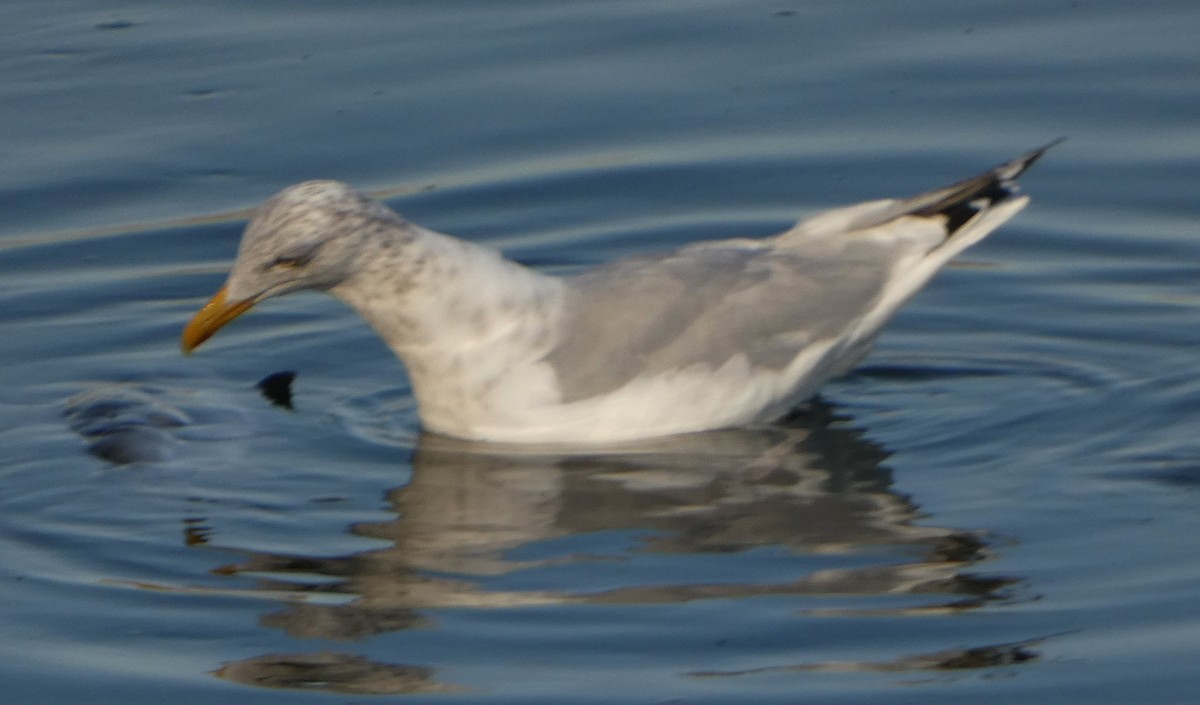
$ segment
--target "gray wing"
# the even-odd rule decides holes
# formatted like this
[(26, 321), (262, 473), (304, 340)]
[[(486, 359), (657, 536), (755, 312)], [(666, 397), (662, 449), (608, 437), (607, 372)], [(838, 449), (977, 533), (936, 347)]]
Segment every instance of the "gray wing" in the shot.
[(557, 372), (564, 402), (576, 401), (615, 390), (639, 376), (703, 365), (714, 370), (740, 353), (753, 365), (781, 370), (806, 346), (817, 341), (840, 337), (877, 304), (895, 263), (895, 248), (881, 242), (863, 242), (847, 248), (799, 252), (774, 247), (767, 241), (726, 241), (687, 247), (672, 253), (627, 258), (568, 278), (561, 339), (545, 358)]
[[(1061, 138), (980, 175), (909, 199), (875, 201), (819, 214), (775, 238), (763, 240), (732, 240), (689, 246), (672, 253), (626, 259), (568, 278), (561, 339), (545, 358), (557, 372), (564, 401), (569, 402), (616, 390), (636, 377), (702, 365), (714, 370), (740, 353), (758, 368), (782, 369), (812, 342), (841, 339), (866, 317), (876, 313), (869, 330), (854, 332), (868, 337), (950, 257), (980, 239), (1019, 210), (1027, 199), (1014, 200), (1015, 179)], [(903, 277), (893, 276), (913, 254), (925, 259)], [(876, 227), (889, 230), (887, 234), (864, 235)], [(866, 352), (859, 339), (857, 353)]]

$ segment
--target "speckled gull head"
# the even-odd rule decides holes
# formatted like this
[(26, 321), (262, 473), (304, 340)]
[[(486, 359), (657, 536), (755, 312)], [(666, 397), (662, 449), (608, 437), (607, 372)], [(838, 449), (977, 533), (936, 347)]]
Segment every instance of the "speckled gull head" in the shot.
[(406, 225), (401, 217), (384, 205), (366, 197), (349, 185), (335, 181), (324, 180), (304, 182), (284, 189), (258, 208), (245, 230), (235, 262), (225, 284), (186, 327), (181, 343), (183, 350), (189, 353), (229, 322), (263, 300), (302, 290), (329, 290), (354, 275), (364, 252), (368, 251), (372, 233), (383, 228), (396, 229)]
[(507, 442), (584, 444), (607, 443), (774, 421), (817, 392), (821, 384), (852, 369), (867, 353), (887, 322), (955, 255), (984, 238), (1028, 204), (1015, 180), (1056, 141), (974, 177), (906, 199), (879, 199), (819, 213), (772, 237), (703, 241), (671, 251), (628, 257), (568, 276), (552, 276), (511, 261), (492, 248), (441, 234), (404, 220), (387, 207), (336, 181), (312, 181), (289, 187), (266, 202), (249, 222), (227, 282), (183, 330), (182, 349), (188, 353), (233, 319), (265, 299), (304, 289), (326, 291), (346, 303), (374, 328), (406, 367), (424, 428), (462, 438)]

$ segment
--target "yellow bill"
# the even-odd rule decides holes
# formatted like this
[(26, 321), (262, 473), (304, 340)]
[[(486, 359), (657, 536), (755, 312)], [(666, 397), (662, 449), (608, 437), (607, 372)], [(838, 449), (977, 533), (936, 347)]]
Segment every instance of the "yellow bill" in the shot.
[(201, 309), (186, 326), (181, 337), (181, 348), (185, 354), (189, 354), (226, 324), (253, 307), (253, 301), (247, 300), (230, 303), (227, 299), (227, 288), (223, 286)]

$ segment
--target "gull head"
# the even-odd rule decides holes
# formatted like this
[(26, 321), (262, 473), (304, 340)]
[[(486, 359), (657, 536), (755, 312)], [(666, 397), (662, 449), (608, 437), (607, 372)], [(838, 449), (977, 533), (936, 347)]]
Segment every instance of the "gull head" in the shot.
[(259, 207), (245, 229), (234, 264), (225, 284), (193, 318), (185, 328), (181, 340), (182, 351), (189, 353), (226, 324), (263, 300), (301, 290), (326, 290), (339, 284), (353, 274), (371, 233), (383, 223), (403, 223), (399, 216), (385, 206), (363, 195), (349, 185), (335, 181), (309, 181), (286, 188)]

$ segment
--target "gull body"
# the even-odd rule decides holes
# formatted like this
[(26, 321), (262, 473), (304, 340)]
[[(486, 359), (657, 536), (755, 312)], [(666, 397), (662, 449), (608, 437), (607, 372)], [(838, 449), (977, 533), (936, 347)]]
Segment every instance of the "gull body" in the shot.
[(248, 225), (226, 284), (185, 328), (182, 345), (188, 353), (226, 323), (265, 299), (303, 289), (323, 290), (344, 301), (371, 325), (406, 366), (424, 426), (430, 431), (463, 438), (522, 443), (605, 443), (773, 421), (815, 393), (823, 383), (850, 370), (868, 351), (886, 323), (946, 262), (1024, 208), (1029, 198), (1017, 195), (1015, 179), (1054, 142), (974, 178), (906, 199), (876, 200), (820, 213), (773, 237), (700, 242), (667, 252), (629, 257), (569, 276), (551, 276), (507, 259), (494, 249), (448, 236), (409, 222), (384, 205), (337, 181), (310, 181), (287, 188), (261, 206)]

